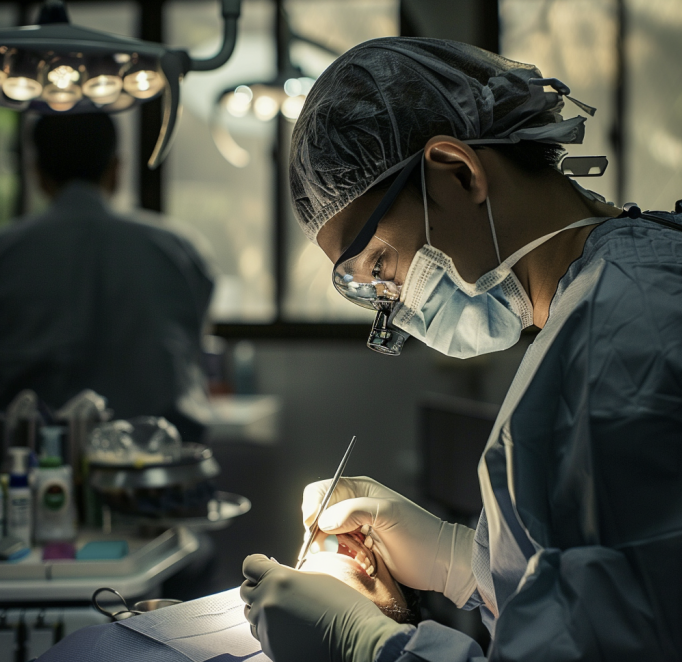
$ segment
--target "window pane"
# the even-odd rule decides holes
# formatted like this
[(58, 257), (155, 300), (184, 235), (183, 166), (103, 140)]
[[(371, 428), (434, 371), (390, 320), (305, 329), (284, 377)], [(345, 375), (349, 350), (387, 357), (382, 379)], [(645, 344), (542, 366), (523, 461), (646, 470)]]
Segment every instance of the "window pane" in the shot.
[[(270, 322), (275, 318), (273, 259), (274, 210), (273, 161), (275, 121), (262, 122), (252, 118), (237, 119), (218, 129), (220, 138), (226, 136), (225, 129), (247, 155), (248, 163), (239, 168), (227, 162), (214, 143), (209, 125), (216, 101), (223, 90), (240, 84), (272, 79), (275, 75), (275, 53), (273, 33), (274, 3), (267, 0), (255, 0), (243, 3), (235, 52), (227, 64), (217, 71), (204, 73), (191, 72), (183, 83), (184, 114), (166, 166), (166, 211), (179, 223), (191, 226), (206, 237), (212, 249), (212, 261), (218, 274), (211, 316), (215, 321)], [(208, 57), (217, 51), (221, 42), (222, 28), (217, 2), (172, 2), (166, 5), (167, 41), (174, 46), (190, 49), (193, 56)]]
[[(616, 39), (617, 33), (616, 0), (500, 0), (501, 50), (503, 55), (512, 59), (537, 65), (544, 77), (556, 77), (569, 86), (574, 97), (598, 109), (596, 115), (587, 121), (584, 144), (567, 146), (570, 155), (613, 155), (609, 137), (613, 124), (613, 101), (616, 64)], [(595, 190), (612, 201), (615, 194), (615, 168), (611, 167), (602, 178), (577, 180), (583, 185)], [(562, 113), (565, 118), (586, 114), (566, 99), (566, 104)]]
[[(289, 321), (329, 322), (334, 321), (370, 321), (374, 314), (347, 301), (336, 292), (331, 281), (332, 265), (324, 253), (304, 236), (295, 219), (289, 205), (287, 244), (287, 277), (282, 316)], [(399, 8), (397, 0), (286, 0), (286, 7), (293, 33), (310, 39), (340, 53), (368, 39), (399, 34)], [(292, 43), (292, 58), (307, 76), (317, 77), (335, 57), (323, 50), (300, 41)]]
[(629, 77), (627, 82), (626, 131), (627, 172), (626, 185), (628, 199), (638, 202), (644, 209), (672, 210), (675, 200), (682, 198), (682, 68), (680, 64), (680, 36), (682, 32), (682, 4), (677, 0), (630, 0), (627, 4), (628, 13), (627, 66)]

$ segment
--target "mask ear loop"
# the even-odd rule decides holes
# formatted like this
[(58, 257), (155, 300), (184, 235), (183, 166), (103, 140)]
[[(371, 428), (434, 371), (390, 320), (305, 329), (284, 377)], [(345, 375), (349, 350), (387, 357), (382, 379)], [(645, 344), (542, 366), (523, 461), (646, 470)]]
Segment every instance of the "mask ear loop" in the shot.
[(425, 154), (423, 151), (421, 162), (421, 184), (423, 196), (423, 201), (425, 221), (425, 228), (427, 244), (431, 246), (430, 232), (428, 212), (428, 208), (427, 193), (425, 179)]
[[(421, 162), (421, 184), (423, 197), (423, 201), (425, 221), (425, 229), (427, 244), (432, 247), (431, 242), (428, 209), (428, 202), (425, 178), (425, 154), (423, 152)], [(500, 252), (493, 219), (490, 200), (488, 196), (486, 197), (487, 212), (496, 254), (498, 260), (498, 264), (502, 263)]]
[(492, 213), (490, 200), (488, 196), (486, 196), (486, 201), (488, 217), (489, 221), (496, 254), (498, 260), (498, 264), (501, 264), (502, 262), (500, 254), (498, 242), (495, 229), (494, 224)]

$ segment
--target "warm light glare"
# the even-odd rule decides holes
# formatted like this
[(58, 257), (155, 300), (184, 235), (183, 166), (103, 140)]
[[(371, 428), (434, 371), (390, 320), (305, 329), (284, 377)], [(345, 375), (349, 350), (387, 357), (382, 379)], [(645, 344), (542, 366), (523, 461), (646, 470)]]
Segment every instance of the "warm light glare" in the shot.
[(287, 95), (291, 97), (295, 97), (302, 94), (302, 86), (300, 80), (297, 78), (292, 78), (287, 80), (284, 84), (284, 90)]
[(254, 112), (257, 118), (262, 121), (266, 121), (270, 120), (276, 116), (279, 109), (277, 101), (267, 94), (263, 94), (256, 99), (254, 103)]
[[(134, 105), (135, 99), (131, 96), (125, 92), (121, 92), (116, 100), (107, 105), (107, 110), (109, 111), (116, 112), (124, 110), (129, 108)], [(101, 101), (97, 103), (102, 103)]]
[(105, 105), (115, 102), (119, 96), (123, 86), (123, 82), (120, 77), (112, 75), (101, 75), (91, 78), (83, 84), (83, 93), (94, 102), (100, 105)]
[(70, 102), (48, 102), (48, 106), (53, 110), (59, 112), (65, 112), (70, 110), (76, 105), (77, 101), (72, 101)]
[(19, 101), (29, 101), (39, 97), (42, 91), (42, 85), (34, 79), (21, 76), (13, 76), (6, 79), (2, 85), (3, 92), (11, 99)]
[(66, 89), (73, 85), (73, 83), (77, 83), (80, 78), (80, 74), (78, 71), (67, 65), (60, 65), (50, 71), (47, 75), (48, 80), (58, 88), (62, 89)]
[(142, 70), (127, 75), (124, 80), (123, 85), (126, 92), (139, 99), (146, 99), (151, 98), (160, 92), (164, 86), (164, 80), (161, 74), (155, 71), (149, 70)]
[(285, 94), (290, 97), (305, 96), (308, 94), (314, 82), (312, 78), (305, 77), (299, 78), (292, 78), (285, 81), (284, 86)]
[(305, 97), (303, 95), (292, 97), (287, 97), (282, 104), (282, 113), (287, 119), (294, 120), (298, 119), (305, 101)]
[(66, 88), (60, 88), (57, 84), (51, 83), (44, 88), (42, 97), (52, 109), (63, 112), (71, 109), (82, 97), (82, 92), (80, 87), (76, 85), (71, 85)]
[(242, 117), (246, 115), (250, 108), (253, 97), (253, 91), (247, 86), (243, 85), (238, 87), (231, 93), (227, 97), (225, 105), (227, 111), (235, 117)]

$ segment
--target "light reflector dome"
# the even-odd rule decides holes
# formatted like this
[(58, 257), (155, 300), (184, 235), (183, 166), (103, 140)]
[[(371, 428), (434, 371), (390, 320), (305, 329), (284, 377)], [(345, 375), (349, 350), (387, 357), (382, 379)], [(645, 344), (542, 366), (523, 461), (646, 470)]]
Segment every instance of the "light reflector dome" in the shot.
[(159, 72), (147, 69), (143, 69), (126, 75), (123, 81), (123, 87), (126, 92), (137, 99), (149, 99), (160, 93), (165, 88), (165, 81), (163, 75)]
[(123, 87), (123, 82), (119, 76), (102, 74), (93, 77), (87, 80), (82, 86), (83, 94), (99, 105), (105, 105), (113, 103), (118, 99)]

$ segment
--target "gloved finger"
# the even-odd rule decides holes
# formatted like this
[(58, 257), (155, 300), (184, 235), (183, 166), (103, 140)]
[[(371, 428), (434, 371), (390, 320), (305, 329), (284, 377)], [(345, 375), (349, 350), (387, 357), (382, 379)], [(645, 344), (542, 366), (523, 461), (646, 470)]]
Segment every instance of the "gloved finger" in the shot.
[(319, 526), (326, 534), (337, 534), (351, 532), (365, 525), (375, 526), (382, 500), (368, 497), (348, 499), (327, 508), (319, 520)]
[(257, 584), (266, 573), (273, 567), (278, 565), (277, 563), (272, 561), (262, 554), (256, 554), (248, 556), (244, 561), (242, 569), (244, 577), (255, 584)]
[(247, 607), (251, 606), (254, 600), (255, 594), (255, 590), (259, 584), (255, 584), (249, 580), (245, 580), (242, 584), (240, 588), (240, 597)]
[(256, 611), (249, 606), (247, 604), (244, 608), (244, 615), (247, 621), (250, 625), (250, 630), (252, 635), (256, 640), (260, 641), (257, 631), (257, 622)]
[[(311, 525), (317, 514), (324, 496), (332, 481), (331, 479), (327, 479), (310, 484), (304, 489), (302, 505), (303, 522), (307, 529)], [(329, 502), (329, 506), (345, 500), (365, 496), (370, 483), (375, 482), (365, 477), (343, 477), (339, 481)]]

